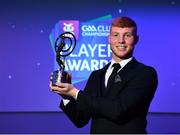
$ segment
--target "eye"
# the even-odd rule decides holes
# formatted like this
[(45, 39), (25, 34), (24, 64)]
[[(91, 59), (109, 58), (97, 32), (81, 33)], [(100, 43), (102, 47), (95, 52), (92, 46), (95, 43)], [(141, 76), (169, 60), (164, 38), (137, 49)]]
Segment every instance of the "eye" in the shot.
[(131, 33), (126, 33), (125, 36), (127, 38), (129, 38), (133, 37), (133, 34)]
[(117, 33), (111, 33), (111, 36), (114, 37), (118, 37), (119, 34)]

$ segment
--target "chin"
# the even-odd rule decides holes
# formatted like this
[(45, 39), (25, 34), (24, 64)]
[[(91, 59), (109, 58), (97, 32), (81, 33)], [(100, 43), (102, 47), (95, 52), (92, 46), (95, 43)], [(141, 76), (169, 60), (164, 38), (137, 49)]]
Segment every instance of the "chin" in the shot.
[(117, 57), (121, 59), (127, 59), (133, 56), (131, 54), (127, 54), (125, 55), (118, 55)]
[(127, 59), (131, 57), (132, 57), (132, 53), (129, 53), (126, 52), (122, 53), (114, 53), (114, 57), (116, 57), (118, 59)]

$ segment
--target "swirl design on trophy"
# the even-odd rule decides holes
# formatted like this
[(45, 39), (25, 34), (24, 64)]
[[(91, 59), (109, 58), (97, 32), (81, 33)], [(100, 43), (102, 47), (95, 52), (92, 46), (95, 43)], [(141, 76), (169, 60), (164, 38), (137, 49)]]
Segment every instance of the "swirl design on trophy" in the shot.
[(53, 72), (53, 77), (52, 84), (55, 85), (59, 85), (57, 84), (61, 82), (66, 83), (71, 83), (71, 75), (63, 69), (65, 69), (65, 60), (66, 56), (70, 55), (73, 51), (75, 49), (76, 43), (76, 38), (74, 34), (70, 32), (65, 32), (61, 34), (57, 37), (57, 38), (55, 42), (56, 59), (57, 62), (59, 66), (59, 69), (58, 70)]

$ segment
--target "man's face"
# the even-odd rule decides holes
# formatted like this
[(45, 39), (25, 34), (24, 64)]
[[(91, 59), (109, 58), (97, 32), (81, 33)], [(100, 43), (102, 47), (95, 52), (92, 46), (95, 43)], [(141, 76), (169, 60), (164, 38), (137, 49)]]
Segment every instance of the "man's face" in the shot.
[(132, 27), (126, 28), (116, 27), (112, 26), (111, 29), (110, 34), (108, 38), (108, 40), (110, 44), (112, 51), (112, 56), (115, 61), (120, 61), (124, 59), (128, 58), (133, 55), (132, 54), (134, 49), (135, 44), (137, 43), (138, 37), (136, 36), (135, 29)]

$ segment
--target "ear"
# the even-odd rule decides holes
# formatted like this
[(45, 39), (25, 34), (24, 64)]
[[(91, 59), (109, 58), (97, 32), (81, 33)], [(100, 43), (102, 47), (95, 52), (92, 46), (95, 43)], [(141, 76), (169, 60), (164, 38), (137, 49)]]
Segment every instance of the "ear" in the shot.
[(137, 44), (139, 40), (139, 36), (137, 34), (135, 37), (135, 44)]

